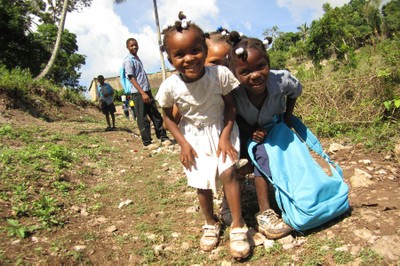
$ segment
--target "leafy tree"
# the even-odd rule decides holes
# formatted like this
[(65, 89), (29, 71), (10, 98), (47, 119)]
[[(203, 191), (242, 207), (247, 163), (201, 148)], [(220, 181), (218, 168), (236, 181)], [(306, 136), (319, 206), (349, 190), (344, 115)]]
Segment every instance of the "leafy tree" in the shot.
[(275, 50), (285, 51), (289, 51), (290, 47), (295, 45), (296, 43), (297, 42), (301, 40), (301, 36), (300, 33), (286, 32), (285, 33), (281, 33), (277, 39), (274, 39), (274, 41), (272, 49)]
[[(29, 69), (33, 75), (38, 75), (42, 69), (47, 65), (45, 63), (51, 58), (52, 50), (54, 53), (52, 61), (56, 67), (45, 75), (58, 84), (76, 88), (80, 74), (78, 71), (85, 62), (85, 57), (76, 53), (78, 49), (76, 42), (76, 36), (68, 31), (63, 31), (65, 35), (62, 39), (59, 31), (59, 37), (60, 53), (55, 53), (54, 46), (58, 37), (56, 23), (60, 21), (59, 12), (58, 12), (60, 4), (67, 3), (61, 0), (52, 1), (34, 0), (0, 0), (0, 27), (2, 30), (0, 37), (0, 64), (4, 65), (9, 69), (18, 67), (24, 69)], [(68, 10), (74, 10), (81, 6), (86, 6), (90, 4), (92, 0), (69, 0)], [(39, 23), (35, 32), (31, 30), (34, 15), (39, 18)], [(49, 23), (42, 23), (46, 21)]]
[[(61, 41), (60, 50), (56, 58), (52, 71), (46, 76), (57, 84), (74, 88), (78, 87), (79, 80), (81, 73), (78, 72), (81, 66), (85, 64), (85, 56), (77, 53), (78, 48), (75, 34), (71, 33), (67, 30), (64, 30)], [(56, 38), (58, 29), (56, 25), (52, 24), (43, 24), (38, 27), (36, 34), (34, 32), (35, 40), (43, 44), (48, 52), (45, 58), (48, 58), (54, 42)], [(32, 70), (32, 74), (36, 74), (39, 72), (41, 67)], [(45, 60), (41, 61), (45, 63)]]
[(60, 48), (63, 31), (67, 12), (70, 12), (74, 10), (78, 9), (83, 6), (84, 7), (90, 6), (92, 0), (55, 0), (57, 1), (49, 0), (28, 0), (27, 4), (30, 4), (32, 14), (38, 17), (42, 22), (47, 23), (55, 23), (59, 22), (59, 28), (56, 40), (55, 41), (54, 48), (52, 49), (51, 56), (46, 66), (39, 74), (36, 78), (37, 79), (45, 77), (50, 71), (54, 65), (57, 56)]
[[(23, 0), (29, 7), (30, 13), (38, 18), (41, 23), (52, 24), (59, 23), (62, 17), (62, 13), (64, 2), (63, 0)], [(67, 8), (66, 11), (69, 12), (80, 10), (91, 5), (92, 0), (68, 0)]]
[(399, 36), (400, 28), (400, 0), (393, 0), (388, 3), (382, 7), (382, 14), (385, 24), (386, 33), (387, 37)]
[(364, 0), (354, 0), (340, 8), (339, 7), (333, 8), (328, 4), (324, 4), (323, 8), (325, 12), (324, 16), (320, 19), (312, 22), (309, 38), (307, 40), (307, 47), (309, 56), (313, 59), (314, 63), (318, 63), (323, 59), (330, 58), (333, 54), (339, 59), (349, 63), (349, 59), (356, 48), (363, 46), (373, 33), (373, 31), (366, 21), (364, 14), (364, 8), (367, 2)]
[(32, 49), (40, 53), (43, 52), (43, 48), (40, 44), (35, 42), (30, 34), (26, 34), (29, 30), (30, 23), (29, 10), (27, 6), (11, 0), (0, 0), (0, 27), (2, 30), (2, 34), (0, 34), (0, 64), (4, 65), (9, 69), (17, 67), (24, 68), (28, 68), (33, 60), (34, 55)]

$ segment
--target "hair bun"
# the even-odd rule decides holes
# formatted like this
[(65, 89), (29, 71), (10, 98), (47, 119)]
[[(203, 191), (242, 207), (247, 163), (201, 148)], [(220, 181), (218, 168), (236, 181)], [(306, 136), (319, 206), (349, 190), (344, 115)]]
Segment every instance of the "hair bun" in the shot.
[(186, 15), (182, 12), (184, 11), (180, 11), (178, 15), (179, 20), (181, 20), (186, 19)]
[(229, 38), (232, 43), (234, 44), (238, 43), (241, 39), (241, 36), (239, 32), (235, 31), (231, 31), (229, 34)]

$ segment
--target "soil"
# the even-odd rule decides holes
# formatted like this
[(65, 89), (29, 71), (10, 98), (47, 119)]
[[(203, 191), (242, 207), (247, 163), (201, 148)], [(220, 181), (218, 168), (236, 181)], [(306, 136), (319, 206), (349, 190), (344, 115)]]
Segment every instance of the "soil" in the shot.
[[(34, 265), (87, 264), (99, 265), (170, 264), (196, 264), (192, 253), (202, 254), (197, 247), (201, 227), (203, 222), (197, 206), (195, 191), (188, 189), (177, 191), (171, 191), (172, 195), (161, 195), (153, 200), (153, 206), (141, 206), (140, 202), (152, 202), (145, 199), (157, 195), (157, 190), (149, 194), (149, 178), (154, 178), (155, 182), (184, 183), (184, 175), (178, 160), (178, 146), (156, 153), (144, 150), (137, 135), (137, 128), (132, 122), (126, 123), (120, 109), (117, 118), (117, 131), (104, 132), (105, 124), (104, 117), (94, 106), (79, 107), (71, 104), (66, 104), (47, 110), (48, 121), (36, 118), (20, 108), (11, 108), (3, 102), (1, 108), (0, 124), (9, 123), (16, 125), (33, 124), (53, 132), (70, 133), (79, 135), (86, 134), (103, 139), (114, 147), (108, 171), (101, 171), (93, 166), (96, 162), (84, 161), (82, 167), (89, 167), (89, 171), (72, 174), (68, 177), (71, 182), (82, 182), (94, 192), (86, 200), (73, 202), (64, 207), (67, 223), (61, 228), (41, 232), (25, 239), (7, 237), (6, 231), (1, 231), (0, 256), (0, 264), (17, 264), (21, 262)], [(312, 237), (320, 239), (341, 239), (342, 246), (336, 247), (351, 254), (356, 258), (352, 263), (361, 264), (361, 249), (372, 250), (381, 256), (379, 264), (398, 265), (400, 257), (400, 189), (399, 184), (400, 170), (399, 163), (394, 154), (365, 151), (362, 145), (353, 145), (345, 141), (337, 142), (341, 148), (330, 153), (331, 158), (343, 168), (345, 181), (350, 187), (349, 199), (351, 207), (351, 212), (337, 220), (304, 236), (294, 233), (287, 243), (282, 243), (288, 253), (292, 256), (290, 260), (296, 264), (296, 255), (304, 248), (301, 243)], [(216, 257), (210, 255), (211, 261), (203, 262), (218, 264), (222, 262), (235, 263), (224, 250), (228, 242), (225, 238), (221, 243), (222, 249)], [(3, 227), (10, 212), (8, 203), (0, 200), (1, 221)], [(163, 217), (168, 215), (172, 230), (171, 234), (156, 229), (163, 228)], [(130, 183), (123, 177), (128, 172), (141, 177), (140, 182)], [(146, 240), (158, 245), (152, 245), (152, 258), (142, 249), (148, 247)], [(140, 232), (141, 223), (155, 226), (148, 232)], [(259, 257), (246, 262), (255, 265), (268, 262)], [(164, 198), (177, 198), (173, 205), (166, 205), (160, 200)], [(324, 148), (332, 147), (333, 140), (321, 140)], [(88, 116), (104, 123), (87, 123)], [(337, 264), (333, 261), (323, 260), (325, 264)], [(98, 211), (93, 211), (94, 206), (101, 206)], [(190, 257), (190, 261), (185, 262), (185, 256)], [(130, 203), (124, 201), (129, 199), (134, 202)], [(179, 200), (179, 196), (187, 199)], [(148, 238), (143, 240), (143, 234)]]

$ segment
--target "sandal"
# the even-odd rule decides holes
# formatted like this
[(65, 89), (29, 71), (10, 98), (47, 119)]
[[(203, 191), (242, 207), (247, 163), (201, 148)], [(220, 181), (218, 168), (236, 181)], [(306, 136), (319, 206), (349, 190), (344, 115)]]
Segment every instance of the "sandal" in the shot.
[(200, 244), (200, 249), (207, 252), (213, 250), (217, 245), (219, 241), (220, 231), (221, 233), (221, 226), (219, 222), (218, 222), (213, 225), (209, 225), (207, 224), (203, 226), (203, 236), (201, 237)]
[(250, 254), (250, 245), (248, 241), (247, 236), (248, 229), (246, 226), (242, 227), (231, 228), (230, 233), (230, 253), (233, 258), (238, 259), (243, 259), (247, 258)]

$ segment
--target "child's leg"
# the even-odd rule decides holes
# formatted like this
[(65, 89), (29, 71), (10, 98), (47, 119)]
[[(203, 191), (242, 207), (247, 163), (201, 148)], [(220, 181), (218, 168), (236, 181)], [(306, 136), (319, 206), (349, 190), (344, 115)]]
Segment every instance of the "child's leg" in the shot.
[(205, 217), (206, 223), (203, 227), (203, 234), (200, 240), (200, 246), (201, 250), (206, 251), (210, 251), (214, 249), (218, 245), (221, 228), (219, 223), (215, 220), (213, 208), (213, 197), (211, 189), (198, 189), (197, 192), (200, 206)]
[(205, 217), (206, 223), (210, 225), (212, 225), (216, 223), (214, 216), (213, 199), (212, 190), (208, 189), (198, 189), (197, 192), (200, 207)]
[(106, 120), (109, 128), (111, 127), (110, 116), (110, 114), (108, 113), (104, 116), (106, 116)]
[(112, 124), (115, 129), (115, 114), (113, 113), (111, 113)]
[[(281, 217), (280, 219), (273, 209), (271, 209), (269, 198), (269, 184), (267, 180), (261, 176), (263, 175), (256, 167), (254, 171), (255, 178), (255, 182), (257, 197), (259, 202), (260, 212), (256, 214), (256, 218), (258, 226), (258, 231), (265, 235), (268, 239), (277, 239), (286, 236), (292, 232), (292, 228), (285, 223)], [(271, 176), (271, 174), (268, 164), (269, 158), (263, 145), (258, 145), (256, 152), (256, 156), (258, 164), (260, 165), (266, 175)]]
[(247, 232), (247, 227), (246, 227), (242, 217), (241, 200), (239, 180), (236, 177), (236, 169), (232, 166), (226, 170), (220, 175), (220, 179), (224, 187), (224, 191), (232, 214), (232, 222), (229, 235), (230, 239), (230, 243), (229, 248), (231, 256), (236, 259), (240, 259), (247, 258), (250, 253), (250, 245), (248, 241)]
[(220, 175), (220, 179), (223, 185), (226, 198), (227, 198), (228, 204), (232, 214), (232, 221), (231, 228), (238, 227), (244, 227), (244, 222), (242, 218), (241, 200), (239, 180), (236, 177), (236, 172), (234, 167), (230, 167), (230, 168), (226, 170)]
[(256, 189), (257, 196), (259, 207), (259, 212), (261, 213), (268, 209), (270, 209), (269, 196), (269, 186), (266, 180), (261, 176), (254, 176), (255, 185)]

